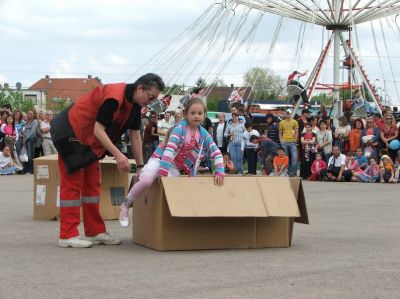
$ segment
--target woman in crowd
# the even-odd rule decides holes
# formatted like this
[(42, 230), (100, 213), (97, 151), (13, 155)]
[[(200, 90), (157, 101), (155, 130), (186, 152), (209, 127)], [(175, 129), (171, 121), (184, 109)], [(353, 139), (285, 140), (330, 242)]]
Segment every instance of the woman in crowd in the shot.
[(327, 129), (327, 124), (325, 120), (321, 120), (320, 123), (320, 130), (316, 133), (317, 147), (319, 152), (322, 156), (323, 160), (327, 163), (332, 153), (332, 144), (333, 140), (332, 133), (331, 131)]
[(357, 149), (361, 146), (361, 139), (363, 128), (363, 123), (361, 119), (359, 118), (354, 121), (354, 128), (350, 131), (349, 136), (349, 152), (354, 153), (358, 150)]
[(39, 125), (38, 130), (36, 135), (35, 154), (34, 153), (35, 158), (39, 157), (44, 155), (42, 147), (43, 139), (42, 133), (41, 133), (40, 129), (40, 125), (41, 123), (46, 121), (45, 116), (45, 112), (44, 110), (40, 110), (38, 116)]
[(31, 110), (27, 112), (27, 121), (23, 135), (23, 145), (26, 146), (28, 157), (28, 162), (24, 163), (24, 171), (27, 173), (33, 173), (33, 160), (35, 157), (35, 148), (39, 123), (36, 117), (36, 115), (35, 111)]
[(375, 161), (378, 161), (378, 152), (380, 136), (380, 132), (379, 128), (376, 127), (375, 124), (373, 117), (368, 117), (366, 123), (366, 128), (362, 130), (361, 141), (361, 146), (363, 150), (364, 156), (367, 158), (371, 158), (371, 157), (375, 159)]
[(239, 122), (239, 114), (235, 113), (232, 113), (232, 120), (227, 126), (225, 131), (224, 136), (230, 140), (228, 146), (229, 153), (233, 162), (234, 162), (235, 168), (237, 172), (242, 175), (244, 174), (243, 171), (243, 135), (246, 130), (243, 122)]
[(22, 147), (23, 141), (23, 133), (26, 122), (27, 121), (23, 120), (23, 116), (21, 110), (15, 110), (14, 113), (14, 118), (15, 128), (17, 129), (18, 133), (18, 138), (16, 141), (16, 145), (15, 143), (17, 155), (19, 155)]
[(334, 145), (338, 146), (340, 150), (341, 153), (346, 154), (348, 151), (348, 147), (349, 143), (348, 142), (349, 134), (351, 130), (351, 126), (348, 123), (346, 117), (342, 116), (338, 118), (338, 126), (335, 130), (334, 135)]
[(174, 115), (174, 119), (173, 124), (174, 125), (180, 124), (179, 123), (182, 119), (183, 118), (182, 113), (182, 111), (181, 110), (177, 110)]
[(384, 120), (384, 125), (381, 132), (380, 131), (380, 136), (382, 147), (388, 149), (390, 158), (394, 161), (396, 160), (397, 154), (397, 150), (392, 150), (389, 146), (391, 141), (397, 139), (398, 137), (398, 129), (394, 121), (393, 115), (390, 113), (386, 113)]
[(221, 152), (223, 153), (227, 151), (227, 138), (223, 135), (226, 130), (227, 123), (225, 119), (225, 113), (223, 112), (219, 112), (218, 117), (218, 123), (213, 125), (213, 137), (214, 141), (217, 145)]
[(300, 176), (304, 179), (306, 179), (312, 175), (311, 168), (312, 164), (315, 159), (316, 149), (316, 134), (312, 132), (312, 127), (310, 123), (306, 123), (305, 128), (306, 132), (301, 134), (301, 143), (302, 147), (301, 156), (301, 161)]

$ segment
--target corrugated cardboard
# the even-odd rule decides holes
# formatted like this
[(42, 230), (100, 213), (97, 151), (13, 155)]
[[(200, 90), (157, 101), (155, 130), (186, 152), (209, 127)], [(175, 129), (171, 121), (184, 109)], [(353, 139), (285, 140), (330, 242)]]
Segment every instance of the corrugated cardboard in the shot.
[[(58, 168), (57, 155), (51, 155), (38, 158), (34, 160), (35, 174), (34, 180), (33, 217), (36, 220), (55, 220), (59, 218), (59, 182), (60, 178)], [(101, 216), (105, 220), (119, 219), (119, 205), (125, 197), (128, 190), (129, 177), (129, 173), (120, 173), (117, 168), (115, 160), (110, 158), (106, 158), (100, 161), (101, 177), (100, 212)], [(43, 204), (38, 204), (36, 199), (38, 186), (45, 186), (46, 192)], [(46, 174), (46, 167), (48, 170), (48, 177)], [(130, 160), (131, 165), (135, 160)]]
[[(161, 182), (157, 182), (139, 198), (134, 202), (133, 213), (133, 239), (135, 243), (159, 250), (186, 250), (209, 249), (238, 248), (290, 247), (293, 228), (293, 217), (300, 217), (308, 220), (305, 207), (304, 194), (298, 194), (302, 192), (300, 179), (257, 177), (226, 177), (222, 188), (214, 185), (212, 177), (198, 177), (193, 178), (182, 177), (176, 178), (162, 178)], [(301, 197), (304, 203), (304, 209), (300, 210), (296, 200)]]

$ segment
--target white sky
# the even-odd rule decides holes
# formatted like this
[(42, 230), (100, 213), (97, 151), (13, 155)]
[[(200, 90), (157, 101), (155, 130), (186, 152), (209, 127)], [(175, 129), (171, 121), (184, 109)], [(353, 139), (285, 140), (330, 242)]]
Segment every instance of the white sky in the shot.
[[(207, 0), (164, 1), (154, 0), (140, 0), (132, 1), (116, 0), (112, 1), (96, 0), (77, 1), (41, 0), (24, 1), (20, 0), (0, 0), (1, 17), (0, 22), (0, 85), (7, 81), (12, 87), (19, 81), (26, 88), (47, 74), (53, 77), (85, 77), (89, 74), (100, 77), (104, 83), (135, 80), (134, 73), (165, 45), (178, 35), (209, 7), (215, 1)], [(262, 55), (271, 39), (278, 17), (266, 14), (254, 39), (253, 46), (257, 55), (244, 51), (238, 52), (235, 58), (219, 76), (228, 84), (240, 85), (245, 71), (252, 66), (260, 65)], [(282, 77), (287, 77), (294, 54), (298, 31), (299, 22), (286, 21), (279, 38), (270, 67)], [(393, 79), (387, 58), (382, 58), (388, 93), (393, 99), (397, 98), (393, 80), (400, 80), (400, 35), (396, 34), (396, 28), (390, 28), (384, 23), (384, 28), (395, 74)], [(358, 28), (363, 62), (371, 80), (379, 79), (377, 86), (383, 87), (383, 81), (373, 42), (370, 24)], [(304, 46), (302, 58), (298, 68), (311, 70), (321, 50), (322, 29), (310, 27), (304, 38)], [(375, 27), (381, 56), (387, 56), (378, 22)], [(331, 62), (328, 62), (320, 81), (331, 81)], [(196, 77), (202, 75), (197, 73), (183, 82), (175, 82), (193, 85)]]

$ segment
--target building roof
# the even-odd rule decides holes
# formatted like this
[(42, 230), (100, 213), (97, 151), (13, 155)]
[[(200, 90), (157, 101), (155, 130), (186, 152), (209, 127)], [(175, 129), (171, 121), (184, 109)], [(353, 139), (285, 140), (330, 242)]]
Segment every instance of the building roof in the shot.
[(92, 78), (90, 75), (86, 78), (51, 78), (47, 75), (45, 78), (41, 79), (31, 86), (30, 89), (37, 90), (45, 90), (47, 99), (51, 101), (55, 98), (60, 98), (65, 101), (69, 101), (73, 102), (79, 97), (97, 87), (102, 85), (98, 78)]
[[(233, 90), (238, 88), (240, 87), (231, 88), (233, 87), (213, 87), (210, 92), (207, 96), (208, 99), (215, 97), (216, 97), (220, 100), (227, 99), (229, 98)], [(245, 99), (249, 98), (249, 95), (251, 91), (251, 87), (249, 87), (245, 89), (244, 99), (245, 97)]]

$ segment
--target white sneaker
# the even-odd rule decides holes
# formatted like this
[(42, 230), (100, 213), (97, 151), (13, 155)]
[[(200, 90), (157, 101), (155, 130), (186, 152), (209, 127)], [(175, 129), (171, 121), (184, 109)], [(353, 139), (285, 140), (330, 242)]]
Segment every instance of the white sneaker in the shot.
[(121, 240), (117, 238), (112, 236), (110, 233), (106, 232), (105, 232), (92, 237), (86, 237), (87, 241), (88, 240), (95, 245), (103, 244), (108, 245), (117, 245), (121, 244)]
[(127, 207), (123, 202), (120, 207), (120, 212), (119, 221), (121, 226), (125, 228), (129, 226), (129, 207)]
[(93, 244), (92, 242), (81, 238), (82, 237), (78, 236), (76, 237), (75, 237), (67, 239), (59, 239), (58, 244), (59, 247), (68, 248), (66, 247), (79, 248), (87, 248), (92, 246)]

